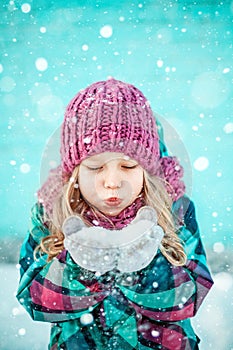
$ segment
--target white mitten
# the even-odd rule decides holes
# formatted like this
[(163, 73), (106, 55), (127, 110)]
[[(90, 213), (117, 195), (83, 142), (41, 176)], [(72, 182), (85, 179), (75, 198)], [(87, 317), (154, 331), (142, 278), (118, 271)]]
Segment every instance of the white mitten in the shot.
[(65, 248), (69, 251), (73, 259), (78, 265), (91, 271), (98, 271), (101, 275), (108, 271), (112, 270), (116, 267), (117, 263), (118, 249), (112, 248), (107, 239), (108, 235), (111, 231), (100, 227), (87, 227), (83, 222), (78, 216), (70, 216), (64, 221), (63, 226), (63, 232), (65, 236), (64, 244)]
[(134, 233), (133, 239), (129, 240), (124, 244), (119, 247), (119, 252), (118, 263), (117, 268), (122, 272), (131, 272), (138, 271), (148, 266), (155, 256), (160, 245), (162, 239), (164, 235), (163, 229), (157, 223), (157, 216), (155, 211), (153, 208), (146, 206), (148, 207), (142, 207), (138, 212), (136, 217), (127, 227), (122, 230), (123, 231), (129, 230)]
[(72, 216), (66, 219), (63, 225), (63, 230), (65, 237), (64, 244), (65, 248), (69, 251), (74, 261), (82, 267), (92, 271), (97, 271), (102, 274), (115, 268), (122, 272), (132, 272), (140, 270), (148, 265), (153, 259), (156, 254), (164, 234), (162, 228), (157, 225), (157, 218), (156, 213), (152, 207), (144, 207), (139, 210), (135, 219), (126, 227), (121, 230), (110, 230), (99, 227), (87, 227), (78, 216)]

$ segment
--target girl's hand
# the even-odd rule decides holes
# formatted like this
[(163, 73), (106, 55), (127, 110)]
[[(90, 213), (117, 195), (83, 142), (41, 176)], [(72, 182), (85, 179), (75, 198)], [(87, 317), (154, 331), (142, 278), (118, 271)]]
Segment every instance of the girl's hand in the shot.
[(106, 271), (116, 270), (123, 272), (132, 272), (140, 270), (146, 267), (153, 259), (156, 254), (164, 234), (163, 230), (157, 223), (157, 219), (156, 212), (150, 207), (144, 207), (139, 210), (135, 219), (127, 226), (121, 230), (109, 230), (99, 227), (86, 227), (82, 220), (77, 216), (72, 216), (66, 219), (63, 225), (63, 230), (65, 237), (64, 243), (65, 247), (70, 253), (74, 261), (82, 267), (92, 271), (96, 271), (103, 275)]

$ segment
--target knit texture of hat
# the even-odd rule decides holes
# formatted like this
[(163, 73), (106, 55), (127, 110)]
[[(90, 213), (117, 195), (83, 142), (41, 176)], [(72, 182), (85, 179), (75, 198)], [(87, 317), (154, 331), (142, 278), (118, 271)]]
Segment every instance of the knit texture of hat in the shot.
[(120, 152), (134, 159), (146, 170), (151, 174), (155, 174), (158, 166), (157, 161), (159, 158), (159, 150), (158, 135), (154, 116), (147, 100), (140, 90), (132, 85), (113, 79), (102, 81), (93, 84), (77, 94), (71, 101), (66, 109), (65, 116), (62, 128), (61, 143), (61, 150), (62, 170), (66, 173), (70, 174), (78, 164), (87, 157), (102, 152)]

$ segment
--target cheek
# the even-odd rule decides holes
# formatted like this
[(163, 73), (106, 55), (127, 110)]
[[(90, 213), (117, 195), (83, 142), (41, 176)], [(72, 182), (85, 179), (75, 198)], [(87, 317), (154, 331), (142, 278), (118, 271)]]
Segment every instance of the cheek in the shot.
[(83, 170), (83, 171), (81, 170), (79, 174), (78, 182), (80, 191), (82, 194), (82, 195), (86, 197), (86, 195), (90, 193), (92, 188), (94, 187), (93, 182), (93, 177), (88, 174)]
[(87, 173), (84, 169), (83, 171), (80, 171), (78, 180), (79, 186), (80, 191), (83, 196), (90, 201), (93, 198), (97, 196), (99, 192), (101, 187), (99, 178), (96, 174), (88, 172)]
[(136, 195), (140, 194), (143, 186), (143, 173), (142, 171), (138, 171), (140, 172), (135, 173), (132, 179), (131, 178), (132, 189), (134, 194)]

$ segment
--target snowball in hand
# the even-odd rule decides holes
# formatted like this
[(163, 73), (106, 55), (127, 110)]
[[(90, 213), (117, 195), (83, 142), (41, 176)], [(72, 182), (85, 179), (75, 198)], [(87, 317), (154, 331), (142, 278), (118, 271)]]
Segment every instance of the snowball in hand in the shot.
[(82, 267), (92, 271), (97, 271), (102, 274), (115, 268), (122, 272), (131, 272), (140, 270), (148, 265), (153, 259), (156, 254), (164, 234), (162, 228), (157, 223), (156, 211), (149, 207), (144, 207), (139, 210), (135, 219), (127, 226), (121, 230), (109, 230), (99, 227), (87, 227), (78, 216), (72, 216), (66, 219), (63, 225), (63, 231), (65, 235), (65, 239), (64, 243), (65, 247), (70, 253), (75, 262)]

